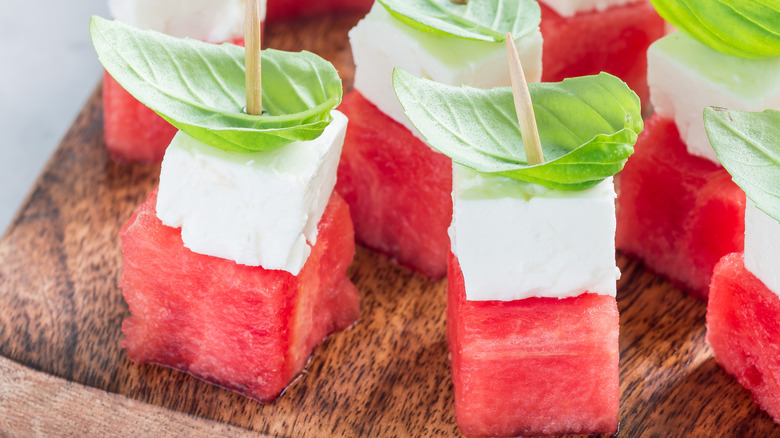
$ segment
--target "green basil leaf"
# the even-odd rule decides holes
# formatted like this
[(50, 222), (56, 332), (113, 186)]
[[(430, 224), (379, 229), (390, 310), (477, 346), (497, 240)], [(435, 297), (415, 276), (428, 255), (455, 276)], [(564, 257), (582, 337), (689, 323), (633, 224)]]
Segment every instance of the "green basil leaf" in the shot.
[(689, 35), (716, 50), (729, 55), (745, 58), (756, 59), (780, 56), (780, 1), (774, 0), (650, 0), (654, 7), (663, 18)]
[(309, 52), (291, 53), (268, 49), (262, 52), (262, 95), (263, 115), (248, 115), (243, 109), (246, 102), (244, 49), (231, 44), (216, 45), (189, 39), (179, 39), (161, 33), (141, 30), (120, 22), (93, 17), (90, 23), (92, 41), (100, 61), (109, 73), (133, 96), (183, 132), (208, 144), (225, 150), (254, 151), (275, 149), (295, 141), (304, 141), (316, 139), (331, 121), (330, 111), (340, 103), (342, 95), (341, 81), (335, 68), (328, 62)]
[(540, 6), (533, 0), (471, 0), (463, 5), (454, 3), (450, 0), (378, 0), (395, 18), (410, 26), (423, 31), (468, 39), (495, 42), (505, 41), (506, 32), (511, 32), (514, 38), (518, 38), (536, 29), (541, 21)]
[(558, 189), (577, 190), (590, 187), (620, 171), (633, 151), (633, 145), (643, 126), (639, 98), (619, 79), (605, 72), (595, 76), (567, 79), (559, 83), (530, 83), (529, 88), (546, 163), (533, 166), (527, 164), (510, 87), (504, 87), (487, 90), (463, 86), (453, 87), (418, 78), (398, 68), (393, 75), (394, 88), (407, 116), (431, 146), (460, 164), (484, 173), (493, 173)]
[(766, 110), (762, 112), (749, 112), (729, 110), (723, 108), (707, 107), (704, 111), (704, 122), (709, 140), (724, 168), (731, 174), (734, 181), (759, 208), (774, 219), (780, 222), (780, 110)]

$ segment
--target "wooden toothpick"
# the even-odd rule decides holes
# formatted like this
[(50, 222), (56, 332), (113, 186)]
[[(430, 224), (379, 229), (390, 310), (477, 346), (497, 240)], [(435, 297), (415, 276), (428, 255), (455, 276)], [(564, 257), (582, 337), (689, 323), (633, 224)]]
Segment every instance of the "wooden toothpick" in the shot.
[(507, 33), (506, 37), (509, 62), (510, 75), (512, 86), (514, 102), (519, 124), (527, 161), (529, 165), (536, 165), (544, 163), (544, 158), (540, 141), (531, 99), (519, 56), (511, 33)]
[(262, 41), (261, 28), (261, 9), (260, 0), (247, 0), (246, 5), (245, 28), (245, 58), (246, 80), (246, 113), (254, 115), (262, 115), (262, 92), (261, 69), (261, 45)]
[(452, 3), (463, 5), (467, 4), (469, 0), (451, 0)]

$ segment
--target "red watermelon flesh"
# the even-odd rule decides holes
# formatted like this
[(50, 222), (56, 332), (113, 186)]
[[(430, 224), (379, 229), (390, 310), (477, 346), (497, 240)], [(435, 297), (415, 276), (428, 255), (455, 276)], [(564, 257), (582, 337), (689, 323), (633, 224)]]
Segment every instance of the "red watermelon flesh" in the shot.
[(336, 189), (349, 205), (358, 242), (391, 258), (433, 279), (442, 278), (446, 273), (447, 255), (449, 251), (449, 238), (447, 232), (452, 216), (451, 190), (452, 186), (452, 166), (449, 158), (433, 150), (403, 126), (384, 114), (357, 91), (352, 91), (345, 96), (339, 109), (350, 119), (339, 167)]
[[(162, 161), (165, 151), (178, 130), (153, 111), (138, 101), (106, 72), (104, 72), (102, 91), (104, 126), (104, 141), (111, 158), (120, 163), (153, 163)], [(231, 43), (243, 46), (243, 39), (235, 39)]]
[(110, 157), (119, 163), (146, 162), (160, 162), (168, 145), (178, 130), (168, 123), (153, 111), (142, 104), (121, 87), (109, 74), (105, 71), (102, 91), (103, 97), (104, 138)]
[(270, 21), (281, 19), (287, 19), (299, 17), (311, 17), (325, 14), (342, 12), (349, 13), (368, 13), (375, 0), (268, 0), (266, 18)]
[(648, 1), (643, 0), (635, 3), (611, 7), (603, 11), (584, 12), (571, 17), (562, 17), (543, 3), (540, 3), (542, 14), (540, 29), (543, 36), (542, 81), (549, 82), (558, 82), (565, 78), (596, 74), (605, 71), (621, 78), (638, 94), (643, 103), (648, 100), (649, 94), (646, 77), (647, 67), (646, 51), (650, 44), (664, 35), (665, 24)]
[(713, 350), (715, 358), (724, 370), (736, 378), (738, 382), (752, 393), (756, 402), (780, 425), (780, 298), (744, 267), (744, 253), (734, 253), (726, 256), (716, 265), (711, 283), (707, 311), (707, 340)]
[(619, 249), (642, 260), (648, 268), (662, 275), (697, 298), (706, 299), (713, 269), (720, 258), (728, 253), (742, 251), (744, 246), (744, 220), (745, 196), (726, 171), (708, 160), (689, 154), (672, 120), (653, 115), (647, 122), (635, 146), (635, 152), (619, 176), (617, 207), (617, 225), (616, 244)]
[(155, 214), (156, 190), (135, 212), (120, 233), (124, 258), (121, 286), (132, 315), (123, 324), (124, 339), (122, 343), (133, 362), (159, 364), (180, 370), (262, 402), (272, 402), (303, 368), (315, 346), (329, 334), (350, 326), (359, 316), (359, 294), (345, 274), (354, 254), (354, 238), (347, 205), (337, 194), (332, 196), (318, 227), (318, 239), (307, 262), (297, 277), (287, 272), (239, 265), (232, 261), (194, 253), (183, 246), (179, 229), (163, 226)]
[(618, 364), (619, 358), (618, 344), (619, 318), (615, 297), (587, 294), (565, 299), (549, 298), (531, 298), (509, 302), (495, 301), (466, 301), (463, 276), (456, 258), (450, 254), (448, 278), (448, 333), (457, 423), (466, 436), (498, 436), (611, 433), (617, 432), (619, 392)]

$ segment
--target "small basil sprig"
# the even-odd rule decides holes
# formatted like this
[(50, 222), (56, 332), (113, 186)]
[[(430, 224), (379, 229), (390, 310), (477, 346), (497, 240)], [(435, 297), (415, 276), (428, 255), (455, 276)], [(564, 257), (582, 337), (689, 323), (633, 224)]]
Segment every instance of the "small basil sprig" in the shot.
[(457, 4), (449, 0), (378, 0), (390, 14), (407, 25), (423, 31), (453, 36), (466, 39), (496, 42), (504, 41), (507, 32), (511, 32), (515, 39), (537, 29), (541, 19), (540, 6), (533, 0), (471, 0), (464, 4)]
[(756, 59), (780, 56), (780, 1), (774, 0), (650, 0), (659, 14), (666, 20), (689, 35), (716, 50), (729, 55), (751, 59)]
[(290, 53), (268, 49), (262, 52), (262, 103), (265, 114), (258, 116), (246, 114), (243, 109), (246, 102), (244, 49), (231, 44), (214, 45), (190, 39), (181, 39), (151, 31), (143, 31), (120, 22), (93, 17), (90, 22), (91, 37), (100, 61), (109, 73), (133, 96), (183, 132), (208, 144), (225, 150), (254, 151), (275, 149), (295, 141), (313, 140), (319, 136), (331, 121), (330, 111), (340, 103), (342, 96), (341, 81), (335, 68), (328, 62), (310, 52)]
[(731, 175), (736, 184), (741, 187), (758, 208), (780, 223), (780, 110), (766, 110), (762, 112), (748, 112), (709, 107), (704, 109), (704, 122), (709, 140), (723, 166)]
[(454, 87), (415, 77), (406, 71), (395, 69), (393, 79), (395, 91), (409, 119), (431, 146), (460, 164), (481, 172), (497, 174), (558, 189), (571, 190), (585, 189), (620, 171), (633, 151), (633, 146), (643, 127), (640, 101), (622, 80), (608, 74), (569, 79), (559, 83), (530, 83), (529, 87), (542, 147), (546, 162), (540, 165), (528, 166), (514, 106), (512, 90), (507, 87), (485, 90), (463, 86)]

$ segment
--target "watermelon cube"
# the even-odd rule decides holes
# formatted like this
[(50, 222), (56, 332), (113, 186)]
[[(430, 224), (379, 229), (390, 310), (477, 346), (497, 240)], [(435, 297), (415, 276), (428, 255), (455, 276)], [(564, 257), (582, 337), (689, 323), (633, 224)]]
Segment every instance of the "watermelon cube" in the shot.
[(699, 299), (706, 299), (714, 266), (725, 254), (743, 251), (745, 194), (733, 181), (726, 171), (709, 160), (689, 154), (673, 121), (654, 114), (647, 122), (635, 145), (635, 153), (628, 161), (620, 175), (618, 187), (616, 244), (619, 249), (642, 260), (646, 266)]
[(156, 190), (135, 212), (120, 233), (124, 260), (120, 284), (132, 315), (122, 323), (125, 339), (121, 342), (133, 362), (154, 363), (180, 370), (262, 402), (272, 402), (302, 370), (316, 345), (331, 333), (349, 327), (359, 316), (359, 292), (346, 276), (346, 270), (354, 255), (354, 238), (347, 205), (337, 194), (332, 196), (318, 227), (318, 238), (305, 265), (297, 277), (285, 271), (240, 265), (228, 260), (194, 253), (183, 246), (179, 229), (164, 226), (155, 214)]
[(715, 267), (710, 288), (707, 310), (707, 341), (712, 347), (715, 358), (722, 368), (753, 394), (755, 401), (780, 425), (780, 297), (769, 289), (745, 267), (743, 253), (733, 253), (724, 257)]
[(619, 317), (615, 297), (587, 293), (571, 298), (530, 298), (513, 301), (468, 301), (465, 297), (465, 284), (457, 257), (449, 255), (447, 323), (455, 398), (456, 420), (465, 436), (496, 436), (616, 433), (618, 422), (619, 383), (618, 373), (619, 351), (618, 345)]
[(540, 27), (544, 39), (543, 46), (543, 57), (542, 82), (558, 82), (565, 78), (595, 74), (605, 71), (621, 78), (635, 91), (644, 103), (649, 96), (646, 74), (647, 70), (646, 51), (651, 43), (665, 34), (665, 23), (646, 0), (611, 7), (603, 11), (581, 12), (565, 18), (540, 1), (542, 16)]
[(392, 119), (367, 100), (357, 91), (352, 91), (345, 96), (339, 109), (350, 119), (339, 165), (336, 191), (349, 203), (357, 242), (392, 258), (401, 264), (434, 279), (445, 276), (450, 242), (447, 232), (452, 216), (452, 164), (449, 158), (433, 150), (402, 125)]
[(268, 0), (266, 18), (271, 21), (275, 20), (296, 18), (297, 17), (312, 17), (330, 13), (368, 13), (375, 0), (284, 0)]

